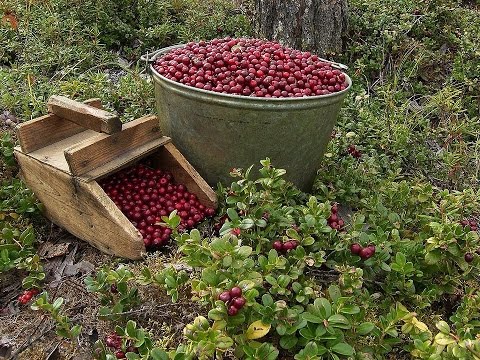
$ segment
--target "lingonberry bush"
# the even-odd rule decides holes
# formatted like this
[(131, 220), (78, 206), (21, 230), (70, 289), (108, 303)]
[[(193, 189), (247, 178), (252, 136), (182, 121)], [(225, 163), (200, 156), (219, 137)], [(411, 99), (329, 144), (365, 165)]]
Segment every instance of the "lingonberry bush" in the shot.
[[(412, 184), (402, 181), (358, 201), (352, 210), (330, 199), (328, 189), (324, 196), (309, 196), (299, 191), (283, 179), (284, 169), (275, 169), (267, 158), (259, 170), (257, 179), (252, 179), (252, 169), (232, 169), (231, 175), (236, 179), (230, 187), (221, 189), (224, 202), (211, 232), (196, 230), (178, 232), (179, 217), (174, 211), (163, 223), (172, 229), (182, 260), (192, 271), (190, 276), (169, 266), (153, 276), (147, 268), (136, 279), (137, 285), (156, 283), (176, 300), (179, 292), (188, 290), (192, 300), (200, 303), (207, 310), (184, 328), (184, 341), (175, 349), (165, 349), (164, 359), (208, 359), (225, 357), (275, 359), (280, 356), (298, 360), (328, 358), (369, 358), (401, 353), (424, 359), (475, 358), (479, 346), (478, 335), (480, 331), (477, 308), (479, 296), (475, 288), (464, 295), (460, 306), (450, 315), (442, 310), (432, 323), (431, 318), (443, 298), (459, 293), (459, 285), (478, 280), (475, 270), (478, 263), (476, 252), (480, 246), (478, 234), (461, 221), (472, 216), (478, 205), (478, 197), (470, 191), (458, 192), (443, 191), (426, 184)], [(332, 214), (346, 219), (342, 227), (332, 226)], [(471, 254), (473, 260), (465, 259), (465, 254)]]

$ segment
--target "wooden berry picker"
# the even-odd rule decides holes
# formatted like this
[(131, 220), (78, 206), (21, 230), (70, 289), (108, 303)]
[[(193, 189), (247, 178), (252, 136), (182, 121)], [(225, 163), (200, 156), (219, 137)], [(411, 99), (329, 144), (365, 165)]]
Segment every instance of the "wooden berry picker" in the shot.
[(193, 228), (206, 218), (214, 214), (217, 202), (215, 193), (171, 142), (170, 138), (160, 134), (157, 116), (146, 116), (122, 125), (118, 117), (101, 109), (100, 100), (94, 99), (81, 103), (60, 96), (52, 96), (48, 103), (49, 114), (21, 124), (17, 129), (20, 145), (14, 149), (24, 180), (44, 205), (45, 215), (58, 225), (106, 253), (131, 259), (139, 259), (146, 251), (160, 247), (169, 241), (171, 230), (161, 225), (161, 218), (176, 210), (181, 219), (179, 230)]

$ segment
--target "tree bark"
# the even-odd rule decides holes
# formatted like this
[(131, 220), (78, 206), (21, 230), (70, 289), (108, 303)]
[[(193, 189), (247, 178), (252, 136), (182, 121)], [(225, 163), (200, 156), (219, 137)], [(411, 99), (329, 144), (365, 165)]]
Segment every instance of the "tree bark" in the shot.
[(255, 15), (254, 26), (257, 37), (278, 41), (283, 45), (302, 50), (307, 50), (322, 56), (326, 54), (339, 53), (342, 49), (342, 34), (347, 25), (347, 0), (255, 0)]

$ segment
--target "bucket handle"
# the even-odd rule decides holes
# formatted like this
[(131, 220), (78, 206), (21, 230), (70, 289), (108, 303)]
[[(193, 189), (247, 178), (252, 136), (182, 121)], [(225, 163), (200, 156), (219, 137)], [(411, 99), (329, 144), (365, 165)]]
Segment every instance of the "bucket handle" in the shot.
[[(147, 68), (149, 64), (154, 63), (154, 59), (160, 52), (164, 52), (169, 48), (164, 48), (155, 51), (151, 53), (147, 53), (141, 56), (140, 59), (142, 62), (146, 62)], [(336, 62), (322, 58), (319, 57), (319, 60), (329, 63), (334, 67), (343, 70), (348, 70), (348, 66), (341, 63)], [(169, 47), (170, 48), (175, 48), (178, 46), (176, 45)]]
[(320, 60), (324, 62), (330, 63), (332, 67), (334, 67), (343, 70), (348, 70), (348, 66), (341, 63), (336, 62), (322, 58), (319, 57), (319, 61)]
[(147, 53), (143, 55), (141, 55), (140, 59), (142, 62), (153, 63), (154, 61), (155, 56), (162, 51), (166, 50), (164, 49), (160, 49), (150, 53), (147, 52)]

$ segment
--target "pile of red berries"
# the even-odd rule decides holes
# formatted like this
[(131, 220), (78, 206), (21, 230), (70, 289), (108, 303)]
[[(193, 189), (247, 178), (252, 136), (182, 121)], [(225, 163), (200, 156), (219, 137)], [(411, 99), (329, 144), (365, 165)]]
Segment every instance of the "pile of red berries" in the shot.
[(339, 205), (335, 204), (331, 206), (331, 214), (327, 220), (329, 226), (333, 229), (339, 230), (343, 228), (344, 224), (344, 220), (342, 219), (338, 213), (338, 206)]
[(280, 241), (282, 240), (277, 240), (273, 242), (272, 247), (278, 252), (288, 252), (288, 251), (296, 249), (299, 244), (298, 240), (291, 239), (284, 242)]
[(106, 339), (106, 343), (107, 347), (108, 347), (115, 351), (115, 357), (118, 359), (125, 359), (126, 357), (125, 353), (129, 352), (138, 353), (138, 349), (135, 347), (131, 345), (126, 347), (124, 352), (121, 348), (122, 348), (122, 340), (121, 338), (118, 334), (114, 333), (112, 334), (107, 336)]
[(242, 289), (237, 286), (227, 291), (222, 292), (219, 296), (219, 299), (227, 304), (228, 309), (227, 311), (229, 316), (235, 316), (241, 308), (242, 309), (246, 302), (246, 299), (242, 295)]
[(183, 184), (175, 184), (172, 176), (169, 172), (158, 169), (153, 169), (143, 164), (138, 164), (114, 174), (100, 182), (102, 188), (139, 231), (143, 238), (145, 246), (149, 249), (157, 248), (167, 243), (172, 232), (170, 228), (160, 226), (162, 216), (168, 216), (172, 211), (176, 210), (181, 219), (179, 231), (193, 228), (207, 217), (215, 215), (215, 210), (202, 205), (195, 194), (190, 193)]
[(355, 158), (360, 158), (362, 156), (361, 152), (357, 149), (356, 149), (355, 145), (349, 145), (347, 149), (347, 152), (352, 156)]
[(364, 260), (366, 260), (370, 258), (375, 254), (376, 250), (376, 249), (375, 245), (371, 244), (366, 247), (364, 247), (358, 243), (352, 243), (350, 247), (351, 253), (359, 256)]
[(23, 293), (23, 294), (18, 297), (18, 301), (22, 304), (27, 304), (35, 295), (39, 294), (39, 290), (34, 288), (35, 289), (25, 290)]
[(460, 222), (460, 224), (465, 227), (468, 226), (469, 226), (471, 231), (477, 231), (479, 227), (478, 228), (478, 224), (475, 220), (471, 220), (465, 219)]
[(277, 42), (258, 39), (241, 39), (223, 38), (209, 41), (191, 42), (180, 48), (175, 49), (157, 59), (154, 68), (161, 75), (171, 80), (196, 88), (221, 93), (256, 97), (275, 98), (300, 97), (325, 95), (345, 90), (348, 86), (345, 74), (339, 70), (332, 67), (331, 63), (319, 59), (319, 57), (308, 52), (303, 52), (282, 46)]

